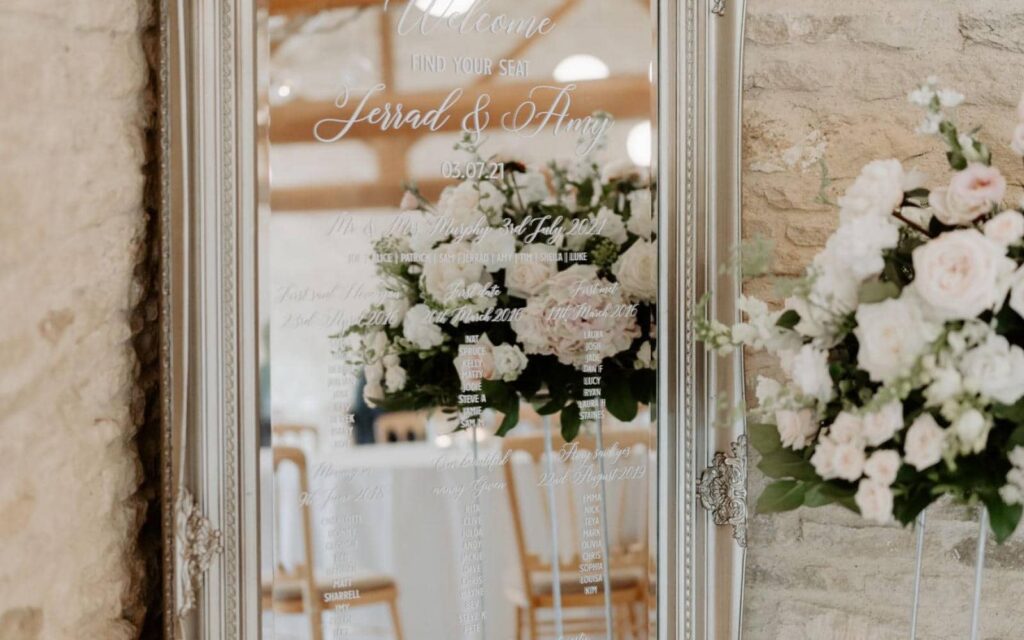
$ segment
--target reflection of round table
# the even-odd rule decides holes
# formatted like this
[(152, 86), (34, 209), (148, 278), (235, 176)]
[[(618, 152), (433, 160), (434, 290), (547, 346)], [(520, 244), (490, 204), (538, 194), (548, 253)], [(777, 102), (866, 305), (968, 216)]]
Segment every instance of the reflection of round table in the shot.
[[(329, 556), (333, 541), (326, 539), (324, 523), (357, 515), (361, 518), (353, 549), (360, 572), (390, 575), (398, 585), (400, 614), (407, 639), (457, 639), (466, 637), (458, 620), (463, 606), (459, 596), (462, 569), (463, 523), (466, 508), (474, 503), (472, 453), (468, 447), (439, 448), (427, 442), (360, 446), (310, 457), (310, 487), (314, 495), (313, 518), (315, 557), (318, 576), (334, 577)], [(511, 597), (520, 581), (517, 552), (502, 470), (497, 464), (500, 443), (493, 439), (481, 444), (479, 455), (485, 464), (478, 472), (484, 549), (483, 584), (488, 639), (509, 640), (514, 636), (514, 605)], [(286, 563), (302, 557), (301, 536), (286, 533), (297, 525), (298, 511), (289, 517), (285, 504), (298, 502), (282, 498), (280, 503), (281, 555)], [(353, 626), (363, 629), (390, 629), (385, 607), (369, 606), (352, 609)], [(326, 614), (324, 630), (330, 629), (330, 614)]]

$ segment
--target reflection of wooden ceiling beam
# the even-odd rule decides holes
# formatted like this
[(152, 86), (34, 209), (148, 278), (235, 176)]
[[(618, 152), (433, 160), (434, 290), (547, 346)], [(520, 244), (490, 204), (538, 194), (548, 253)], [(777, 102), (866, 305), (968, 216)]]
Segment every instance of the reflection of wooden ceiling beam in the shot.
[[(494, 59), (516, 59), (540, 39), (534, 39), (522, 38), (516, 45), (507, 51), (501, 56)], [(579, 4), (579, 0), (563, 0), (564, 1), (547, 16), (555, 25), (566, 14)], [(484, 85), (493, 83), (495, 77), (493, 74), (480, 77), (474, 84), (476, 86)], [(546, 34), (541, 34), (540, 38), (544, 38)]]
[[(270, 0), (270, 15), (288, 15), (313, 14), (323, 11), (335, 9), (368, 7), (382, 5), (385, 0)], [(403, 0), (392, 0), (393, 4), (404, 4)]]
[[(643, 74), (576, 82), (577, 87), (572, 96), (568, 117), (580, 118), (598, 111), (606, 111), (618, 119), (646, 117), (651, 113), (651, 84)], [(316, 142), (312, 132), (321, 119), (351, 115), (352, 107), (340, 113), (334, 102), (295, 100), (271, 109), (271, 124), (270, 135), (272, 143)], [(538, 85), (534, 82), (497, 84), (486, 89), (492, 100), (485, 111), (490, 117), (490, 129), (495, 130), (503, 114), (510, 112), (527, 99), (528, 93)], [(367, 110), (388, 104), (402, 103), (404, 113), (414, 109), (426, 112), (442, 104), (450, 90), (409, 93), (382, 93), (368, 103)], [(404, 129), (381, 131), (378, 126), (363, 122), (355, 124), (348, 133), (349, 140), (383, 136), (423, 136), (431, 131)], [(460, 131), (462, 117), (475, 102), (476, 92), (470, 90), (453, 108), (447, 121), (438, 131)], [(544, 107), (543, 101), (554, 96), (554, 90), (538, 94), (539, 107)], [(358, 104), (358, 100), (354, 98), (349, 102)]]
[[(400, 183), (369, 182), (340, 185), (317, 185), (272, 189), (271, 194), (271, 210), (275, 215), (292, 212), (379, 208), (397, 208), (405, 191)], [(444, 187), (456, 182), (452, 180), (436, 179), (417, 181), (420, 192), (435, 203)]]

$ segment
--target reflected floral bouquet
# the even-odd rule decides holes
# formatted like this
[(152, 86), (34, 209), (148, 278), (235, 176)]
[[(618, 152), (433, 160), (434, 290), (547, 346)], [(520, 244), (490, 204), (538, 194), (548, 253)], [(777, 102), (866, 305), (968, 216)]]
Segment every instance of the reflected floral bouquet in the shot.
[[(758, 406), (749, 429), (750, 440), (763, 456), (758, 468), (774, 480), (758, 498), (759, 511), (773, 512), (838, 503), (873, 521), (911, 523), (933, 500), (945, 495), (988, 507), (994, 534), (1003, 542), (1018, 528), (1024, 500), (1024, 254), (1024, 205), (1006, 206), (1007, 180), (992, 164), (992, 153), (976, 134), (959, 131), (950, 114), (964, 97), (930, 80), (909, 97), (927, 112), (919, 131), (942, 140), (953, 175), (940, 186), (928, 189), (923, 175), (905, 169), (897, 159), (870, 162), (838, 202), (840, 225), (800, 280), (794, 283), (782, 309), (773, 311), (762, 301), (743, 297), (740, 306), (746, 320), (731, 327), (716, 322), (698, 321), (699, 338), (721, 354), (742, 346), (775, 354), (788, 378), (784, 383), (761, 377), (757, 385)], [(1010, 147), (1024, 157), (1024, 99)]]
[[(351, 362), (364, 368), (366, 402), (386, 410), (455, 409), (466, 383), (480, 383), (484, 406), (505, 414), (498, 431), (501, 436), (518, 423), (520, 400), (531, 401), (542, 415), (560, 413), (562, 436), (571, 441), (580, 429), (582, 407), (597, 380), (608, 411), (623, 421), (635, 418), (639, 405), (653, 402), (656, 386), (654, 369), (657, 280), (656, 220), (647, 172), (627, 164), (600, 166), (588, 156), (569, 164), (553, 162), (541, 168), (528, 168), (520, 162), (481, 157), (477, 146), (468, 137), (456, 146), (474, 159), (460, 165), (462, 173), (475, 175), (445, 189), (435, 206), (410, 186), (401, 204), (402, 215), (374, 245), (378, 271), (386, 297), (346, 332), (346, 349)], [(463, 346), (473, 342), (473, 366), (468, 366)]]

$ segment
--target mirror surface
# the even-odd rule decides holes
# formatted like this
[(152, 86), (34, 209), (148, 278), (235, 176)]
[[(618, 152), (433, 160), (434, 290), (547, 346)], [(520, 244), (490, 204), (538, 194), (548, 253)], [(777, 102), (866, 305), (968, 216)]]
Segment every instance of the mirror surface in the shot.
[(265, 88), (270, 110), (270, 213), (261, 220), (261, 514), (264, 636), (276, 638), (409, 638), (415, 639), (650, 638), (656, 630), (657, 445), (655, 438), (657, 251), (657, 201), (651, 164), (657, 155), (654, 15), (645, 0), (452, 0), (295, 2), (272, 2), (263, 45), (270, 54)]

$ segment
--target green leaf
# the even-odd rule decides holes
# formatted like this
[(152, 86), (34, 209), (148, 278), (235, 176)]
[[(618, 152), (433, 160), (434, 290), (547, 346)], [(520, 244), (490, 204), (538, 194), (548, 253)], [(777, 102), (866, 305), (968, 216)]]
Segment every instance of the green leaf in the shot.
[(496, 432), (496, 436), (503, 437), (517, 425), (519, 421), (519, 404), (517, 403), (513, 406), (504, 412), (504, 417)]
[(616, 380), (605, 380), (603, 387), (605, 398), (605, 405), (608, 411), (616, 418), (624, 422), (632, 421), (636, 417), (638, 410), (638, 403), (632, 392), (629, 382), (621, 378)]
[(1024, 513), (1024, 505), (1008, 505), (996, 494), (988, 494), (982, 497), (989, 512), (990, 525), (995, 536), (997, 543), (1002, 544), (1014, 533)]
[(855, 491), (851, 488), (846, 488), (827, 482), (823, 482), (812, 486), (806, 491), (804, 505), (810, 507), (815, 508), (825, 506), (832, 504), (837, 504), (853, 512), (859, 512), (854, 499)]
[(579, 432), (581, 422), (580, 417), (580, 410), (578, 405), (574, 403), (564, 408), (560, 414), (561, 434), (566, 443), (574, 440)]
[(878, 280), (874, 280), (863, 283), (859, 291), (859, 302), (862, 304), (872, 304), (881, 302), (885, 300), (898, 297), (900, 294), (900, 289), (898, 285), (892, 282), (886, 282)]
[[(992, 408), (992, 412), (994, 417), (1012, 422), (1018, 425), (1024, 425), (1024, 399), (1023, 399), (1012, 405), (995, 404)], [(1020, 444), (1024, 444), (1023, 440)]]
[(1011, 451), (1018, 446), (1024, 446), (1024, 426), (1019, 426), (1010, 435), (1007, 442), (1007, 451)]
[(770, 424), (749, 424), (747, 428), (748, 439), (753, 447), (762, 455), (766, 455), (777, 451), (782, 448), (781, 439), (777, 427)]
[(781, 449), (763, 456), (757, 467), (766, 475), (772, 478), (792, 478), (807, 481), (816, 481), (820, 480), (812, 465), (800, 455), (788, 449)]
[(486, 398), (486, 405), (504, 414), (504, 418), (495, 435), (504, 436), (519, 423), (519, 397), (513, 387), (503, 381), (497, 380), (482, 380), (481, 389)]
[(801, 319), (799, 315), (795, 310), (789, 309), (784, 312), (779, 318), (776, 323), (776, 326), (791, 330), (795, 328)]
[(947, 153), (947, 159), (951, 167), (955, 170), (960, 171), (966, 169), (968, 163), (961, 151), (951, 151)]
[(803, 505), (807, 488), (806, 484), (793, 480), (780, 480), (769, 485), (762, 493), (757, 502), (757, 512), (763, 514), (783, 512), (794, 510)]

